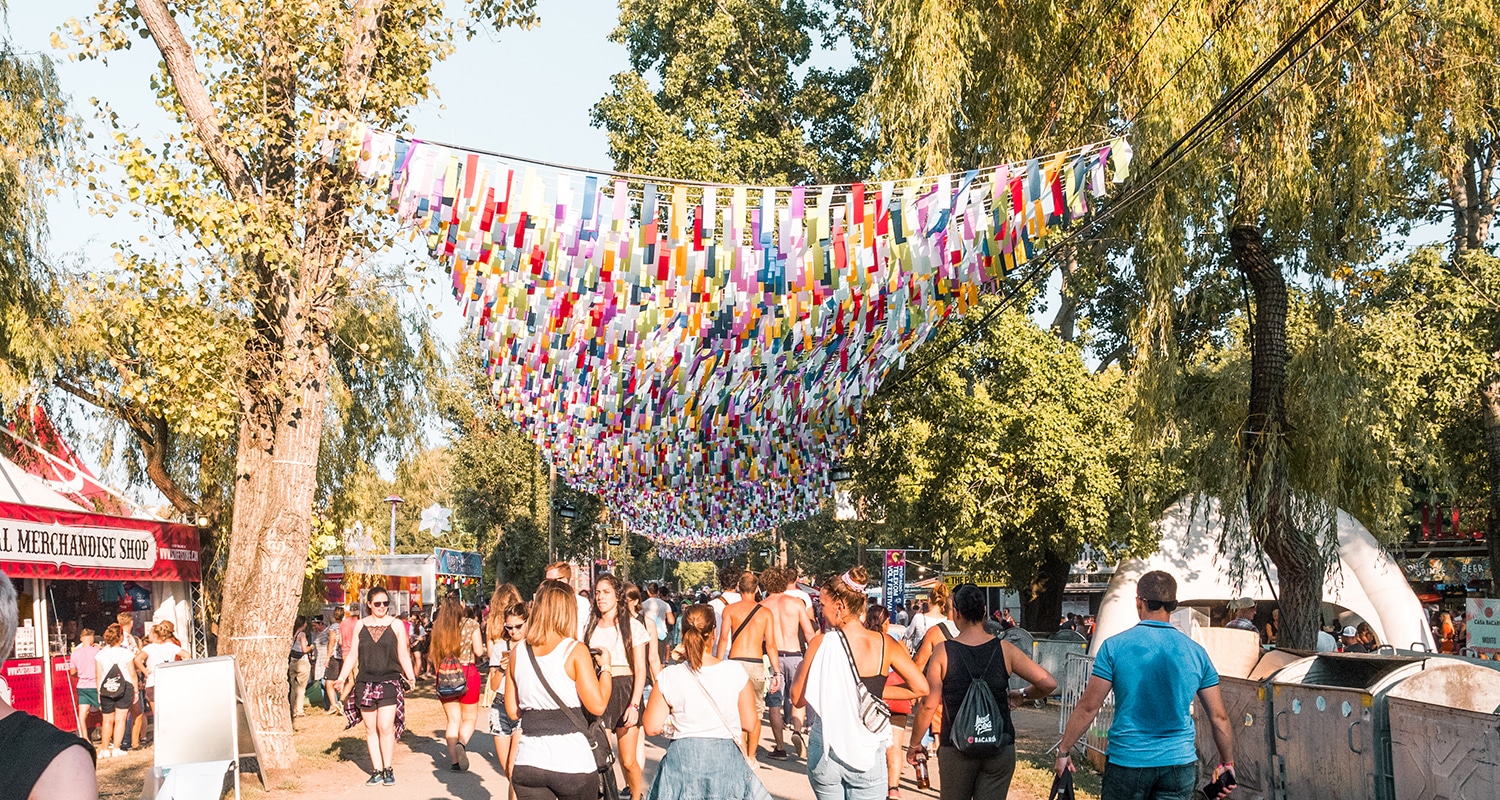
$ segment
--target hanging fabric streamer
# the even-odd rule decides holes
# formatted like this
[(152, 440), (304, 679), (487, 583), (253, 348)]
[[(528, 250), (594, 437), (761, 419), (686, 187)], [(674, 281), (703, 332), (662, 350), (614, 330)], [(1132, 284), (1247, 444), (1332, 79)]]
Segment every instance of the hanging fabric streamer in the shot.
[(390, 208), (446, 270), (468, 326), (481, 340), (499, 406), (540, 448), (574, 487), (598, 494), (631, 530), (649, 537), (664, 555), (690, 561), (743, 553), (749, 536), (815, 514), (833, 489), (827, 476), (881, 380), (950, 318), (961, 317), (1058, 232), (1097, 209), (1106, 192), (1128, 174), (1132, 150), (1123, 139), (961, 174), (834, 186), (757, 187), (727, 186), (549, 169), (352, 125), (341, 130), (361, 174), (389, 197)]

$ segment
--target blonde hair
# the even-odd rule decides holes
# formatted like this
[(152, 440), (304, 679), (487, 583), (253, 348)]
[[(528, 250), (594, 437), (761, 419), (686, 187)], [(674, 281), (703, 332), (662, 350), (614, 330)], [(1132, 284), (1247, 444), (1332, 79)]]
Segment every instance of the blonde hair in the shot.
[(830, 600), (838, 602), (849, 615), (862, 616), (868, 600), (864, 590), (869, 580), (868, 573), (863, 566), (856, 566), (839, 576), (825, 582), (820, 588), (826, 602)]
[(578, 611), (574, 594), (566, 589), (553, 585), (544, 584), (535, 595), (527, 622), (525, 640), (529, 646), (545, 645), (550, 633), (562, 638), (576, 637), (578, 621)]
[(562, 581), (570, 581), (572, 577), (572, 567), (570, 563), (566, 561), (558, 561), (548, 564), (544, 569), (544, 575), (548, 572), (555, 570), (560, 571)]
[(947, 612), (952, 590), (946, 583), (938, 582), (930, 591), (928, 600), (932, 608)]
[(487, 636), (492, 641), (497, 641), (503, 639), (506, 612), (513, 606), (521, 602), (519, 591), (513, 584), (505, 583), (496, 587), (489, 604), (490, 614), (487, 623)]

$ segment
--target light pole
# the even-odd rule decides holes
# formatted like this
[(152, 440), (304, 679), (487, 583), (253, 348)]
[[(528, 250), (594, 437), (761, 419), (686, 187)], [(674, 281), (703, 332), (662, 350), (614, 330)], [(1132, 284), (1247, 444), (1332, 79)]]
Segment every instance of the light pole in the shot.
[(394, 555), (396, 551), (397, 507), (404, 502), (403, 498), (394, 494), (385, 498), (384, 502), (390, 504), (391, 513), (389, 535), (389, 541), (390, 553)]

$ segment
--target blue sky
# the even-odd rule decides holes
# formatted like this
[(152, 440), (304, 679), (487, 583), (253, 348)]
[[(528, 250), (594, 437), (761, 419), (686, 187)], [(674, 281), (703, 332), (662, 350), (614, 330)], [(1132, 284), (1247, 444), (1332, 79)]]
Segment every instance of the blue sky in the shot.
[[(457, 52), (433, 72), (441, 97), (423, 103), (411, 118), (418, 136), (558, 162), (608, 169), (606, 134), (588, 124), (591, 106), (609, 90), (611, 75), (629, 68), (624, 47), (607, 40), (619, 14), (615, 0), (539, 0), (542, 25), (529, 31), (484, 32), (471, 41), (460, 41)], [(4, 34), (16, 51), (54, 55), (62, 85), (71, 97), (73, 110), (92, 131), (103, 131), (87, 104), (91, 96), (106, 100), (125, 123), (149, 141), (175, 129), (169, 117), (157, 107), (148, 83), (160, 57), (148, 40), (138, 40), (130, 51), (110, 55), (108, 62), (71, 62), (50, 47), (51, 35), (71, 18), (84, 19), (97, 8), (97, 0), (22, 0), (10, 2)], [(107, 264), (112, 242), (134, 239), (149, 232), (125, 213), (112, 218), (90, 213), (88, 197), (65, 188), (49, 204), (50, 257), (65, 264)], [(440, 339), (451, 344), (460, 336), (457, 313), (445, 313), (434, 322)], [(439, 311), (451, 311), (452, 301), (444, 289), (429, 287), (420, 299)], [(119, 484), (122, 476), (112, 469), (104, 477)], [(76, 444), (86, 454), (95, 449), (85, 440)], [(146, 491), (147, 502), (161, 502)]]

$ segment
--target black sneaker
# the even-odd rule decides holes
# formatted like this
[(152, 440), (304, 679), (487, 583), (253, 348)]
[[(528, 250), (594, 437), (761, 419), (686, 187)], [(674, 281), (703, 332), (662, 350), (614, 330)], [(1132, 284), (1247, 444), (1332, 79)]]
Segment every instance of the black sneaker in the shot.
[(390, 766), (384, 769), (382, 777), (383, 784), (387, 786), (391, 786), (395, 785), (396, 781), (393, 774), (393, 770)]
[(768, 757), (774, 760), (787, 760), (789, 757), (788, 751), (780, 748), (770, 750)]
[(383, 771), (377, 770), (371, 774), (370, 778), (366, 782), (367, 786), (381, 785), (383, 778)]

